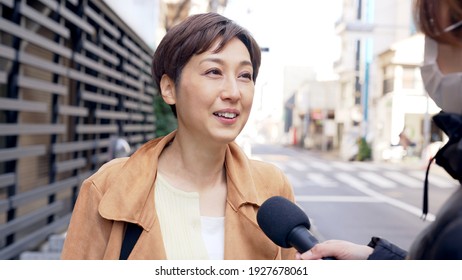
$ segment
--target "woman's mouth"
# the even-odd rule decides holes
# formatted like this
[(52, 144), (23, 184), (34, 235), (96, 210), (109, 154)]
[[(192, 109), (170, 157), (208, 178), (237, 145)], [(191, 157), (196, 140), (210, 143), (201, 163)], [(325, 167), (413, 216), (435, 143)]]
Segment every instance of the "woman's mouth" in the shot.
[(220, 117), (228, 119), (233, 119), (237, 117), (237, 114), (236, 113), (228, 112), (217, 112), (219, 113), (214, 113), (214, 115)]

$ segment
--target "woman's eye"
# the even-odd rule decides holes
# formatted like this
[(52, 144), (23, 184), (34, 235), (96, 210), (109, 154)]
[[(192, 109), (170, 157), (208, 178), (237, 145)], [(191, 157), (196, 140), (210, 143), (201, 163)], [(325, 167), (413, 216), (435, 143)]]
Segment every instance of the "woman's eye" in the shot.
[(211, 69), (205, 72), (207, 73), (204, 74), (209, 75), (220, 75), (221, 73), (222, 72), (218, 69)]
[(252, 74), (250, 73), (244, 73), (239, 76), (249, 80), (252, 80)]

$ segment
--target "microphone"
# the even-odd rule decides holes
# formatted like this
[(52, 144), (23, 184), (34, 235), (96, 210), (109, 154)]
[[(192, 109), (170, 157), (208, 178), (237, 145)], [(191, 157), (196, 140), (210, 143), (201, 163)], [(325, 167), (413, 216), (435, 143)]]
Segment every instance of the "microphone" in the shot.
[[(257, 213), (257, 221), (260, 227), (267, 236), (277, 245), (281, 247), (288, 248), (294, 247), (298, 252), (303, 253), (309, 250), (319, 242), (309, 231), (311, 225), (308, 217), (301, 208), (286, 198), (279, 196), (275, 196), (266, 200), (261, 206)], [(332, 258), (323, 258), (326, 259), (334, 259)]]

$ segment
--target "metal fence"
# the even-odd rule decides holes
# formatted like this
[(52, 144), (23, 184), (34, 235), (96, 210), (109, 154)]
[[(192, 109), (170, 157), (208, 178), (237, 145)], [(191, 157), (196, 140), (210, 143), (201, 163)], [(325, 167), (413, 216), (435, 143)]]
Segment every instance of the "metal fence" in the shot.
[(35, 248), (45, 241), (49, 235), (66, 230), (81, 181), (89, 176), (105, 162), (114, 156), (114, 139), (125, 139), (133, 150), (154, 136), (155, 120), (152, 103), (155, 91), (150, 75), (151, 49), (101, 0), (34, 0), (26, 1), (0, 0), (0, 135), (0, 259), (15, 259), (23, 251)]

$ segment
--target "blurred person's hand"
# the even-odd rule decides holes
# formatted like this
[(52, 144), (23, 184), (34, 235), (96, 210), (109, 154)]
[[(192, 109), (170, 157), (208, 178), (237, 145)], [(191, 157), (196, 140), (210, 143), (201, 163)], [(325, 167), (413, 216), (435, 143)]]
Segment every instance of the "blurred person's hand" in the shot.
[(323, 242), (316, 245), (310, 250), (302, 254), (298, 253), (296, 255), (296, 259), (301, 260), (317, 260), (321, 259), (325, 257), (332, 257), (338, 260), (366, 260), (373, 251), (373, 248), (365, 245), (359, 245), (351, 242), (340, 240), (329, 240), (324, 242)]

